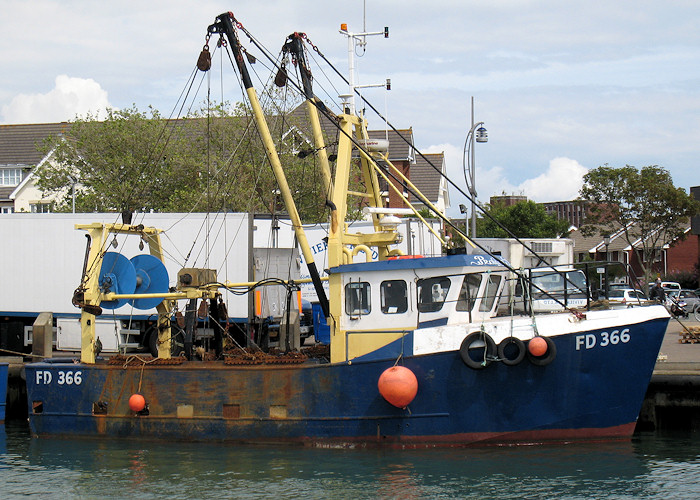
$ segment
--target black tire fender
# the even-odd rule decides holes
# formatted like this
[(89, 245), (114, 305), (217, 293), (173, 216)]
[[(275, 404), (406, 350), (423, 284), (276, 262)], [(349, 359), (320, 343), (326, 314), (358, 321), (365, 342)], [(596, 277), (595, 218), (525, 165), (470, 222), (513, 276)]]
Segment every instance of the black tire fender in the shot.
[[(523, 341), (513, 336), (503, 339), (498, 345), (498, 357), (506, 366), (515, 366), (522, 362), (527, 353), (527, 349)], [(506, 352), (506, 348), (511, 344), (517, 347), (517, 355), (512, 358), (507, 357)]]
[(149, 327), (146, 331), (146, 341), (143, 346), (146, 347), (150, 353), (154, 358), (158, 358), (158, 330), (156, 325)]
[[(472, 369), (482, 369), (489, 365), (495, 357), (497, 353), (497, 348), (495, 343), (491, 337), (487, 334), (482, 332), (472, 332), (464, 338), (459, 349), (460, 356), (465, 364)], [(470, 354), (470, 349), (475, 348), (485, 348), (484, 356), (479, 356), (481, 359), (473, 359)], [(476, 347), (475, 344), (481, 344)]]
[(547, 349), (546, 353), (542, 356), (535, 356), (530, 353), (529, 349), (527, 349), (527, 354), (529, 361), (533, 364), (537, 366), (545, 366), (553, 362), (556, 357), (557, 352), (555, 343), (548, 337), (543, 336), (539, 337), (545, 340), (547, 344)]

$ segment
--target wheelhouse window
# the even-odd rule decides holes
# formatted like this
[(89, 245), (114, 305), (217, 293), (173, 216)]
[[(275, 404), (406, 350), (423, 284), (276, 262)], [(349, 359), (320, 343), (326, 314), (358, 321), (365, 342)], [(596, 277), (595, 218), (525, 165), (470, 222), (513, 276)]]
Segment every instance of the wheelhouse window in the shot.
[(483, 312), (487, 312), (491, 310), (495, 301), (497, 297), (498, 290), (503, 276), (499, 275), (489, 274), (488, 279), (483, 297), (480, 305), (479, 310)]
[(408, 308), (407, 285), (404, 280), (388, 280), (382, 282), (380, 287), (381, 305), (381, 312), (387, 314), (397, 314), (406, 312)]
[(366, 282), (357, 282), (355, 283), (348, 283), (345, 287), (345, 304), (346, 314), (352, 316), (365, 315), (371, 313), (370, 296), (370, 285)]
[[(534, 299), (563, 299), (565, 290), (568, 298), (585, 298), (585, 295), (587, 287), (585, 274), (581, 270), (559, 271), (553, 270), (542, 273), (532, 274), (532, 284), (533, 286), (532, 295)], [(522, 287), (516, 287), (516, 295), (522, 295)]]
[(460, 292), (459, 298), (456, 305), (456, 311), (470, 311), (472, 310), (477, 297), (481, 281), (481, 274), (467, 274), (464, 278)]
[(447, 296), (451, 282), (449, 278), (445, 277), (437, 277), (433, 278), (423, 279), (417, 281), (418, 293), (418, 312), (435, 312), (441, 309)]

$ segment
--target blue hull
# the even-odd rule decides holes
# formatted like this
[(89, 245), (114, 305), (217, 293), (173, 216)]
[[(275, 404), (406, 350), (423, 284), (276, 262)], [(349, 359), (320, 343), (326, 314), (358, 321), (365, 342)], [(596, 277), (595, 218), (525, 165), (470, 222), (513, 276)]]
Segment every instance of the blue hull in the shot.
[(6, 415), (6, 402), (7, 398), (8, 378), (8, 363), (0, 363), (0, 423), (4, 422)]
[[(419, 392), (407, 409), (394, 408), (378, 393), (377, 382), (382, 372), (393, 365), (396, 359), (335, 364), (230, 366), (220, 362), (185, 362), (179, 365), (131, 367), (56, 363), (35, 363), (26, 366), (30, 427), (35, 435), (133, 437), (143, 438), (251, 442), (293, 442), (315, 445), (448, 446), (482, 443), (525, 443), (622, 438), (632, 434), (669, 319), (663, 318), (629, 326), (629, 341), (601, 345), (601, 330), (550, 337), (556, 343), (557, 358), (548, 366), (537, 366), (526, 360), (514, 367), (495, 362), (480, 371), (467, 367), (456, 350), (403, 358), (401, 363), (417, 376)], [(129, 397), (136, 392), (143, 394), (148, 404), (148, 415), (139, 415), (128, 408)], [(596, 346), (586, 349), (585, 335), (597, 337)]]

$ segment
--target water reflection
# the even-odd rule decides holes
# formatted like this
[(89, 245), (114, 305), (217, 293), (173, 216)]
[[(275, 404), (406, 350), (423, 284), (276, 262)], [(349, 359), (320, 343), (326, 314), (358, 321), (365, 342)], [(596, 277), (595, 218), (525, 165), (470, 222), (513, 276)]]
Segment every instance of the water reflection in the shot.
[(159, 443), (138, 441), (31, 439), (24, 428), (10, 426), (0, 439), (0, 468), (11, 469), (12, 474), (0, 474), (0, 490), (4, 495), (37, 494), (48, 496), (123, 498), (132, 495), (141, 498), (290, 498), (306, 497), (323, 498), (534, 498), (550, 497), (589, 498), (595, 497), (648, 498), (663, 494), (666, 498), (696, 498), (700, 481), (700, 439), (694, 435), (672, 436), (649, 435), (637, 437), (631, 442), (553, 446), (480, 448), (444, 450), (337, 450), (276, 447), (234, 446), (196, 443)]

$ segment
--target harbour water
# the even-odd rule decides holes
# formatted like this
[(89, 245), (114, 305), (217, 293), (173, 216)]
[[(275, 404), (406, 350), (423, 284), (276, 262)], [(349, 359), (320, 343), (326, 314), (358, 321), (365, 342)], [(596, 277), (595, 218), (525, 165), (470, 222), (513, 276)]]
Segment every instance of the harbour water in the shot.
[(689, 431), (670, 433), (645, 433), (625, 442), (537, 446), (426, 450), (362, 450), (243, 446), (191, 443), (165, 443), (119, 440), (32, 439), (25, 424), (9, 421), (0, 435), (0, 496), (5, 499), (32, 496), (43, 498), (199, 498), (261, 499), (266, 498), (389, 499), (486, 498), (636, 498), (695, 499), (700, 497), (700, 435)]

